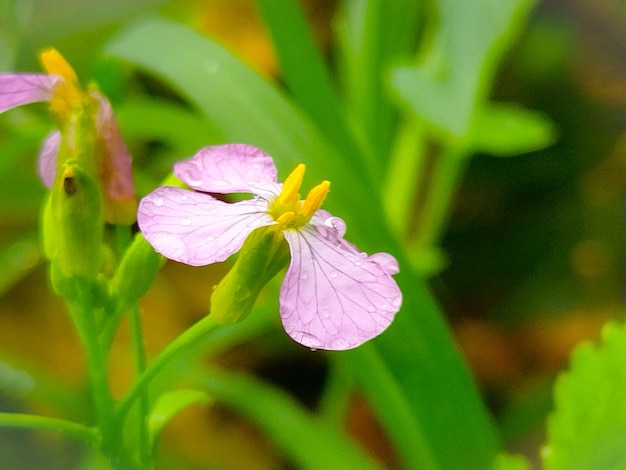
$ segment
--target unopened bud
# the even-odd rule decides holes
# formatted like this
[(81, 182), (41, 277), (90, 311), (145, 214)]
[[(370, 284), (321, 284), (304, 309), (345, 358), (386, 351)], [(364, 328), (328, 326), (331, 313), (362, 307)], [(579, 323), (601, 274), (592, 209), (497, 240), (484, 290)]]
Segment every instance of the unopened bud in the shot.
[(280, 230), (271, 226), (260, 228), (252, 232), (245, 241), (232, 268), (216, 287), (211, 298), (211, 315), (218, 324), (230, 324), (241, 320), (249, 314), (263, 286), (273, 278), (288, 262), (288, 247)]

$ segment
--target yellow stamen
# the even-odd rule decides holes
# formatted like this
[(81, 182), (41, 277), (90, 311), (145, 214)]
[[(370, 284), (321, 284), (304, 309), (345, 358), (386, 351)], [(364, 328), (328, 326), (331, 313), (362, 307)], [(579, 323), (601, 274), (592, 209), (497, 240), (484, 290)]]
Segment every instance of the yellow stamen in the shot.
[(73, 106), (77, 105), (82, 99), (83, 93), (78, 84), (78, 79), (74, 70), (58, 51), (52, 47), (43, 51), (40, 55), (40, 60), (44, 69), (47, 73), (61, 76), (64, 81), (58, 85), (56, 89), (50, 105), (54, 114), (64, 121), (68, 120)]
[(303, 204), (300, 213), (306, 218), (307, 222), (313, 215), (321, 206), (329, 190), (330, 185), (330, 181), (323, 181), (323, 182), (311, 189), (306, 198)]
[(290, 204), (294, 199), (299, 199), (298, 192), (300, 188), (305, 170), (305, 164), (299, 164), (285, 180), (281, 193), (278, 198), (278, 201), (281, 205), (286, 206)]
[(285, 226), (292, 222), (292, 221), (295, 217), (295, 213), (291, 211), (281, 214), (276, 220), (277, 224), (280, 226)]

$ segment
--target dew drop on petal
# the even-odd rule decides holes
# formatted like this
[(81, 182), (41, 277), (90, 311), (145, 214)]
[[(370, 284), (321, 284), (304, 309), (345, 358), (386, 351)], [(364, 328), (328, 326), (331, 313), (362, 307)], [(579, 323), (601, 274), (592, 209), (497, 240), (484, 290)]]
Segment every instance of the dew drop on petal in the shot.
[(215, 207), (214, 207), (209, 210), (209, 214), (216, 214), (218, 211), (219, 210)]
[(164, 202), (165, 201), (161, 198), (154, 198), (153, 200), (153, 204), (158, 207), (159, 207), (163, 206)]
[(368, 307), (368, 311), (373, 313), (374, 311), (375, 313), (376, 309), (374, 305), (371, 305)]
[(213, 236), (207, 236), (206, 239), (206, 241), (211, 242), (215, 240), (215, 237)]
[(336, 278), (338, 274), (337, 271), (331, 271), (330, 276), (332, 278)]
[(306, 280), (308, 277), (308, 273), (306, 272), (302, 272), (300, 275), (300, 279), (302, 280)]
[(192, 223), (191, 222), (189, 218), (184, 218), (181, 220), (181, 224), (185, 226), (188, 226)]
[(329, 318), (330, 316), (330, 314), (328, 310), (322, 310), (321, 315), (321, 316), (325, 318)]
[(400, 306), (402, 301), (401, 297), (395, 297), (391, 302), (392, 306), (396, 308)]
[(181, 198), (182, 201), (186, 201), (188, 200), (188, 196), (186, 195), (182, 195)]
[(362, 264), (363, 263), (359, 260), (357, 260), (354, 264), (357, 266), (361, 266)]

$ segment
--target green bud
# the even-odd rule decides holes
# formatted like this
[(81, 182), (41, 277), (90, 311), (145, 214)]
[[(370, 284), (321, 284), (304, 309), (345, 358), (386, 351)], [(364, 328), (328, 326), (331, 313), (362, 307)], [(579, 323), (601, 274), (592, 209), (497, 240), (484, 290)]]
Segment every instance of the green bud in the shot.
[(110, 290), (112, 295), (117, 297), (122, 302), (132, 302), (143, 296), (152, 284), (157, 273), (164, 263), (165, 258), (159, 254), (155, 252), (151, 245), (147, 242), (141, 233), (138, 233), (132, 243), (126, 251), (118, 268), (110, 284)]
[(262, 227), (252, 232), (246, 239), (232, 268), (215, 288), (211, 298), (211, 315), (218, 324), (230, 324), (241, 320), (249, 314), (263, 286), (268, 282), (286, 265), (289, 258), (288, 247), (280, 230), (273, 227)]
[(75, 162), (70, 160), (66, 162), (60, 167), (44, 210), (43, 225), (43, 232), (45, 253), (52, 262), (57, 264), (59, 272), (67, 277), (78, 276), (93, 279), (98, 275), (102, 264), (102, 246), (103, 228), (101, 191), (98, 182)]

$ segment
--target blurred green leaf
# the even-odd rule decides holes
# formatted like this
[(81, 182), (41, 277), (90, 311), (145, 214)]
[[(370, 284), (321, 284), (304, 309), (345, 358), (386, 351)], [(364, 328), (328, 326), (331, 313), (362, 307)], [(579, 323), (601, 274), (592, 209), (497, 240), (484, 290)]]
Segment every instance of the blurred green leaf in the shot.
[(475, 113), (485, 101), (499, 59), (516, 36), (530, 8), (534, 4), (534, 0), (476, 0), (461, 2), (442, 0), (438, 2), (438, 28), (434, 42), (421, 65), (397, 67), (392, 73), (392, 85), (404, 102), (419, 116), (455, 137), (465, 137), (470, 130)]
[(626, 325), (611, 323), (603, 328), (601, 342), (597, 346), (587, 343), (578, 346), (572, 354), (569, 371), (560, 375), (555, 386), (555, 409), (548, 422), (548, 441), (542, 455), (546, 470), (621, 469), (626, 468), (626, 451), (624, 445), (624, 439), (626, 435), (626, 401), (623, 394), (626, 389)]
[(528, 461), (522, 455), (503, 454), (498, 455), (492, 470), (531, 470), (531, 467)]
[(540, 113), (524, 109), (516, 105), (500, 104), (493, 103), (486, 106), (482, 111), (477, 114), (471, 136), (475, 150), (499, 156), (511, 156), (542, 149), (552, 144), (556, 137), (556, 131), (551, 120), (544, 115)]
[(41, 260), (40, 241), (36, 234), (31, 233), (21, 238), (13, 241), (8, 245), (0, 248), (0, 296), (1, 296), (38, 266)]
[(355, 1), (341, 1), (335, 24), (337, 51), (337, 58), (336, 62), (348, 111), (351, 119), (356, 125), (359, 138), (366, 142), (365, 148), (373, 154), (374, 169), (380, 173), (385, 170), (392, 144), (397, 121), (396, 107), (390, 98), (387, 87), (387, 75), (391, 66), (402, 60), (409, 60), (414, 54), (420, 29), (420, 18), (424, 7), (423, 3), (412, 0), (396, 0), (392, 2), (377, 0)]
[(345, 110), (318, 48), (315, 43), (299, 3), (293, 0), (285, 0), (278, 2), (271, 0), (258, 0), (257, 5), (269, 29), (280, 64), (283, 79), (295, 100), (307, 111), (312, 119), (341, 152), (344, 159), (350, 162), (356, 171), (364, 170), (364, 164), (371, 163), (364, 159), (365, 155), (360, 151), (352, 137), (351, 131), (346, 122)]
[(252, 377), (241, 374), (227, 373), (211, 369), (197, 382), (219, 401), (232, 408), (253, 421), (279, 448), (291, 460), (295, 463), (297, 468), (314, 470), (323, 469), (370, 469), (383, 468), (361, 449), (337, 427), (312, 415), (288, 394), (277, 388)]
[(202, 147), (221, 140), (221, 135), (218, 129), (204, 118), (190, 110), (183, 107), (164, 100), (150, 99), (142, 99), (143, 100), (128, 101), (116, 108), (116, 116), (125, 136), (131, 139), (156, 140), (162, 141), (171, 147), (173, 152), (182, 157), (190, 156)]
[(206, 405), (210, 403), (211, 399), (208, 394), (202, 391), (190, 389), (180, 389), (163, 393), (159, 397), (150, 414), (148, 420), (148, 424), (150, 439), (153, 447), (155, 446), (161, 433), (167, 424), (179, 413), (188, 407), (195, 404)]

